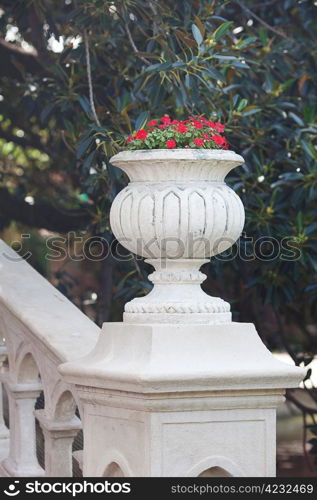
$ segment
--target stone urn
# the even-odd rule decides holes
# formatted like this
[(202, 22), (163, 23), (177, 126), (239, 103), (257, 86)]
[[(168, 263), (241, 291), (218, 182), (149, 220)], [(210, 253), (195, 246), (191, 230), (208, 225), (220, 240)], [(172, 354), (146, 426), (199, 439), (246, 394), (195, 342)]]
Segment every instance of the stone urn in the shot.
[(230, 305), (220, 298), (207, 295), (200, 287), (206, 276), (199, 271), (200, 267), (212, 257), (230, 248), (239, 237), (244, 225), (244, 208), (239, 196), (223, 181), (230, 170), (244, 163), (243, 158), (232, 151), (204, 149), (152, 149), (120, 152), (111, 158), (111, 163), (121, 169), (128, 175), (130, 182), (115, 198), (110, 213), (110, 221), (113, 232), (120, 244), (133, 253), (144, 258), (156, 269), (149, 277), (154, 286), (150, 293), (144, 297), (136, 298), (125, 305), (124, 321), (130, 323), (182, 323), (215, 324), (231, 322)]

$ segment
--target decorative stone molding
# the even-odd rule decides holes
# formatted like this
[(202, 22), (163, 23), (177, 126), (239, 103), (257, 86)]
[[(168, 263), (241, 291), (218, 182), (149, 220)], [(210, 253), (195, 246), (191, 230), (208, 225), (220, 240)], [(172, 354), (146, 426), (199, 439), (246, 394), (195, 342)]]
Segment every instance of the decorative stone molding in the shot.
[[(189, 284), (196, 283), (200, 284), (207, 278), (204, 274), (197, 270), (180, 270), (174, 273), (172, 270), (162, 271), (156, 271), (149, 275), (148, 278), (151, 282), (155, 284), (166, 283), (175, 283), (179, 282), (183, 283), (191, 283)], [(146, 262), (151, 263), (152, 261), (148, 259)], [(153, 267), (155, 262), (153, 261)]]
[(110, 215), (111, 227), (119, 242), (130, 251), (147, 259), (157, 270), (149, 277), (154, 284), (153, 290), (145, 297), (135, 299), (126, 305), (125, 310), (124, 321), (141, 323), (150, 321), (204, 323), (211, 324), (231, 321), (230, 306), (219, 298), (210, 297), (201, 290), (200, 284), (205, 277), (198, 270), (204, 262), (208, 262), (209, 258), (230, 248), (240, 235), (244, 224), (244, 209), (240, 199), (224, 182), (225, 177), (231, 169), (243, 163), (243, 158), (231, 151), (186, 149), (188, 150), (145, 150), (119, 153), (111, 159), (112, 163), (126, 172), (131, 182), (118, 194), (113, 203)]
[(207, 260), (192, 259), (158, 260), (146, 260), (157, 270), (148, 277), (155, 285), (153, 289), (146, 297), (136, 298), (125, 305), (124, 321), (129, 323), (146, 322), (181, 323), (186, 319), (186, 323), (215, 324), (231, 321), (230, 305), (220, 298), (209, 296), (201, 289), (200, 284), (205, 280), (206, 276), (198, 270)]

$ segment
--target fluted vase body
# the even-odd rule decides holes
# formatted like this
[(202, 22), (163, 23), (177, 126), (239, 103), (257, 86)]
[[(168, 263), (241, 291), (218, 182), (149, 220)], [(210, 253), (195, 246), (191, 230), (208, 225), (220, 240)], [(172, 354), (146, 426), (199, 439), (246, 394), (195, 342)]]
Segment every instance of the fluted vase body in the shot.
[(243, 158), (232, 151), (197, 149), (177, 149), (173, 150), (145, 150), (121, 152), (111, 159), (111, 163), (124, 170), (131, 181), (117, 196), (112, 205), (110, 216), (111, 227), (117, 239), (125, 248), (138, 255), (144, 257), (157, 269), (150, 277), (155, 285), (152, 291), (145, 297), (135, 299), (126, 305), (124, 320), (132, 322), (178, 322), (217, 323), (231, 321), (230, 305), (219, 298), (209, 296), (202, 291), (200, 284), (205, 276), (199, 272), (199, 267), (211, 257), (220, 253), (231, 247), (240, 236), (244, 223), (244, 210), (240, 197), (223, 181), (230, 170), (243, 163)]

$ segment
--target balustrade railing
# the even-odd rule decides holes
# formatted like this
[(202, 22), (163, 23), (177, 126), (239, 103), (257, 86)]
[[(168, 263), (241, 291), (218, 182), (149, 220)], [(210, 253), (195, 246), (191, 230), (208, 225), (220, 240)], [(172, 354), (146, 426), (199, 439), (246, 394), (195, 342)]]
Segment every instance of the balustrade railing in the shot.
[[(9, 415), (9, 430), (6, 426), (3, 418), (2, 393), (0, 400), (0, 474), (8, 476), (48, 476), (67, 477), (72, 476), (72, 444), (75, 436), (82, 427), (76, 408), (82, 413), (82, 408), (72, 384), (66, 383), (57, 368), (61, 363), (82, 357), (94, 347), (99, 335), (99, 328), (84, 314), (32, 268), (27, 262), (20, 257), (0, 239), (0, 332), (3, 343), (0, 347), (0, 357), (1, 381), (7, 396)], [(36, 419), (43, 430), (45, 452), (44, 469), (39, 465), (36, 450)], [(35, 410), (35, 404), (42, 391), (44, 396), (44, 408)]]

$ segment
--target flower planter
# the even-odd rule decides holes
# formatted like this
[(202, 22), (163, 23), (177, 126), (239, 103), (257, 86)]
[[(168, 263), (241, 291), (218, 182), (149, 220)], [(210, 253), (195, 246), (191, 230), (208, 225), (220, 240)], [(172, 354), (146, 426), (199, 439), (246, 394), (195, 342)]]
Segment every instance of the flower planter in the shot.
[(243, 163), (243, 158), (232, 151), (203, 149), (154, 150), (124, 151), (112, 157), (111, 163), (120, 168), (128, 175), (130, 182), (117, 196), (112, 205), (110, 216), (111, 227), (118, 241), (130, 251), (145, 258), (156, 270), (148, 277), (154, 284), (154, 288), (147, 296), (134, 299), (125, 306), (124, 322), (166, 322), (207, 323), (212, 324), (231, 321), (230, 305), (220, 298), (208, 296), (199, 286), (206, 277), (198, 270), (204, 262), (208, 262), (209, 258), (230, 248), (240, 236), (244, 223), (244, 209), (241, 201), (234, 191), (225, 184), (224, 179), (230, 170)]

